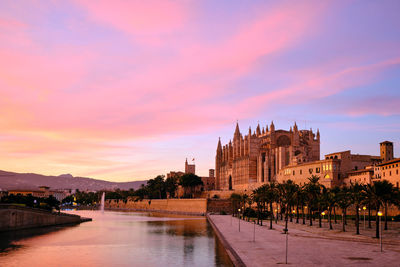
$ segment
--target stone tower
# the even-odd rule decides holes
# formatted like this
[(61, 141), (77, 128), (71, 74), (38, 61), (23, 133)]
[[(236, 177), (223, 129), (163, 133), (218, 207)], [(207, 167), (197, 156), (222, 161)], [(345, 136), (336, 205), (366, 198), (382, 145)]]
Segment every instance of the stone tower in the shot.
[(187, 158), (186, 157), (185, 166), (185, 174), (189, 174), (190, 173), (195, 174), (195, 164), (188, 164)]
[(393, 143), (388, 141), (385, 141), (380, 143), (380, 155), (383, 162), (391, 160), (394, 158), (393, 149)]

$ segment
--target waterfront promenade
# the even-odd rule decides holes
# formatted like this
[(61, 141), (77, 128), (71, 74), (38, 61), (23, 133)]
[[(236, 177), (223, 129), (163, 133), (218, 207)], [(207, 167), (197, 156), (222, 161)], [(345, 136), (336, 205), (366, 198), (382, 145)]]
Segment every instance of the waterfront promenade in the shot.
[[(375, 239), (365, 242), (361, 240), (348, 241), (340, 238), (328, 238), (318, 233), (310, 231), (305, 231), (301, 229), (291, 229), (289, 225), (288, 248), (288, 264), (297, 266), (394, 266), (398, 264), (400, 257), (400, 248), (397, 246), (385, 246), (383, 252), (380, 252), (379, 242)], [(283, 226), (274, 224), (274, 230), (268, 230), (269, 223), (267, 221), (268, 226), (255, 226), (255, 243), (253, 239), (254, 224), (250, 222), (240, 220), (240, 231), (239, 233), (238, 219), (229, 215), (209, 215), (209, 219), (233, 250), (234, 252), (246, 266), (267, 266), (285, 264), (285, 236), (282, 231)]]

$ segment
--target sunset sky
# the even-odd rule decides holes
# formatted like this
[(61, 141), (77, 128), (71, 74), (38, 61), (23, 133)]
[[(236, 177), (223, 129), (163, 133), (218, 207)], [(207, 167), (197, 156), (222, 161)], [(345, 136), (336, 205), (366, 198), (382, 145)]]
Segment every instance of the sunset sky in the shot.
[(353, 153), (379, 154), (379, 141), (390, 140), (395, 143), (395, 157), (400, 155), (400, 1), (349, 1), (119, 1), (30, 1), (2, 0), (0, 5), (0, 170), (58, 175), (64, 173), (115, 181), (148, 179), (173, 170), (183, 170), (185, 158), (195, 158), (198, 175), (208, 175), (208, 168), (213, 168), (218, 136), (224, 144), (232, 137), (237, 119), (243, 133), (247, 133), (250, 125), (254, 130), (258, 121), (264, 126), (274, 120), (276, 129), (288, 129), (296, 121), (300, 128), (321, 129), (321, 154), (350, 149)]

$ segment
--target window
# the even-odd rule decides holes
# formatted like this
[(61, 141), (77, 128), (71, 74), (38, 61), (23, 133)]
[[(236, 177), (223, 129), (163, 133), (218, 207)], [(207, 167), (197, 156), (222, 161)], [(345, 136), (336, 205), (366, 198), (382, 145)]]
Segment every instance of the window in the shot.
[(398, 170), (396, 170), (396, 175), (398, 175)]
[(317, 174), (318, 173), (320, 173), (320, 168), (318, 166), (316, 169)]
[(313, 172), (313, 168), (309, 168), (309, 173), (312, 174)]
[(391, 171), (389, 171), (389, 176), (391, 176)]
[(293, 169), (293, 175), (295, 175), (295, 171)]
[(383, 172), (383, 177), (385, 177), (385, 172)]
[(300, 176), (302, 174), (302, 170), (300, 170)]
[(396, 182), (396, 187), (399, 188), (399, 182)]

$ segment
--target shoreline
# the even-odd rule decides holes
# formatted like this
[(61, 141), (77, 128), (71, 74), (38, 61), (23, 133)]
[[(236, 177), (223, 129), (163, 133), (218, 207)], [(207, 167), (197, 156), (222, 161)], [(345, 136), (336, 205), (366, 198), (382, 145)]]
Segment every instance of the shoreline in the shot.
[(92, 221), (92, 219), (83, 217), (76, 215), (65, 213), (59, 212), (55, 212), (39, 209), (15, 205), (9, 204), (0, 204), (0, 232), (18, 231), (18, 230), (39, 228), (55, 226), (72, 225), (79, 224), (85, 222)]
[(245, 264), (236, 252), (225, 238), (223, 235), (212, 220), (209, 214), (207, 214), (206, 217), (208, 222), (209, 222), (213, 229), (217, 237), (225, 249), (225, 250), (228, 255), (234, 266), (244, 267), (246, 266)]
[(189, 212), (171, 211), (165, 210), (141, 209), (123, 208), (105, 208), (105, 210), (116, 211), (123, 211), (142, 212), (152, 212), (170, 214), (182, 215), (195, 216), (206, 216), (206, 214), (205, 213), (193, 212)]

